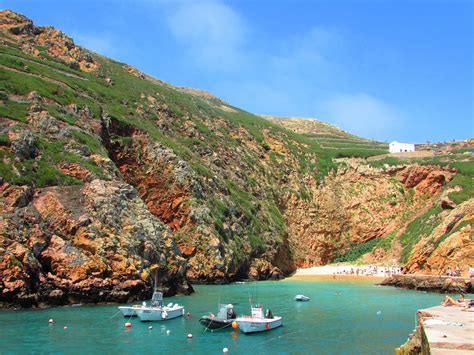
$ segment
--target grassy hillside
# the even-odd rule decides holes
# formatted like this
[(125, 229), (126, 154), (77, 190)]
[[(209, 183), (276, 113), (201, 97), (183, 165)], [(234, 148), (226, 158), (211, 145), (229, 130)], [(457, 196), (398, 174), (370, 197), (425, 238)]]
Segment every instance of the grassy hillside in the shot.
[(330, 155), (315, 141), (240, 109), (199, 90), (176, 87), (146, 75), (134, 68), (76, 46), (71, 38), (51, 27), (35, 27), (29, 19), (5, 10), (2, 15), (0, 58), (0, 173), (3, 181), (13, 185), (27, 185), (35, 189), (65, 186), (78, 186), (84, 190), (93, 179), (105, 181), (122, 181), (134, 186), (150, 211), (171, 228), (177, 244), (188, 259), (193, 278), (199, 280), (220, 279), (246, 273), (252, 265), (268, 275), (274, 264), (285, 270), (291, 270), (291, 258), (280, 258), (288, 252), (286, 243), (287, 233), (281, 212), (286, 200), (291, 193), (304, 198), (308, 193), (304, 181), (309, 177), (321, 180), (335, 166)]
[[(472, 197), (472, 159), (463, 152), (418, 160), (403, 161), (393, 158), (360, 163), (336, 158), (377, 156), (386, 153), (386, 145), (354, 136), (335, 127), (315, 120), (256, 116), (200, 90), (177, 87), (147, 75), (132, 67), (76, 46), (71, 38), (54, 28), (34, 26), (31, 20), (10, 11), (1, 11), (0, 16), (0, 202), (0, 245), (0, 302), (13, 302), (18, 298), (29, 304), (49, 297), (50, 291), (57, 288), (68, 294), (72, 282), (80, 291), (95, 289), (94, 300), (122, 300), (150, 289), (150, 274), (158, 269), (168, 284), (185, 279), (197, 282), (225, 282), (239, 278), (278, 278), (290, 273), (298, 266), (329, 262), (333, 260), (356, 260), (371, 251), (382, 250), (406, 261), (423, 238), (446, 220), (446, 214), (435, 206), (444, 188), (460, 187), (446, 192), (458, 205)], [(100, 298), (104, 286), (112, 293), (116, 282), (122, 282), (123, 293)], [(60, 305), (75, 299), (63, 296)]]
[(330, 154), (334, 158), (356, 157), (365, 158), (388, 153), (388, 144), (367, 139), (353, 135), (331, 124), (327, 123), (311, 118), (286, 117), (270, 116), (260, 116), (271, 122), (276, 123), (291, 130), (300, 134), (306, 138), (319, 144), (324, 150), (326, 154)]

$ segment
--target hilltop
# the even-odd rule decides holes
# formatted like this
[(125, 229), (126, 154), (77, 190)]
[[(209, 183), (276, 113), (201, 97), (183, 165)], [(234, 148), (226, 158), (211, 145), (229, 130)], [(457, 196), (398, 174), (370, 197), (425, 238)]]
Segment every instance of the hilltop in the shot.
[(341, 157), (361, 157), (365, 158), (388, 153), (388, 144), (356, 136), (345, 131), (332, 124), (323, 122), (314, 118), (290, 117), (281, 117), (275, 116), (259, 115), (269, 121), (280, 125), (300, 134), (305, 137), (319, 144), (327, 153), (336, 158)]
[[(8, 10), (0, 12), (0, 251), (0, 302), (6, 307), (14, 305), (31, 306), (84, 302), (127, 301), (148, 297), (156, 275), (166, 294), (193, 292), (190, 282), (223, 283), (244, 278), (276, 280), (292, 273), (297, 267), (319, 265), (338, 260), (381, 262), (394, 259), (407, 265), (409, 272), (440, 272), (447, 266), (472, 264), (472, 157), (461, 154), (415, 161), (384, 159), (373, 163), (362, 158), (383, 153), (379, 143), (341, 133), (339, 137), (313, 137), (242, 110), (204, 91), (173, 86), (136, 69), (77, 46), (71, 37), (52, 27), (39, 27), (23, 16)], [(331, 132), (344, 132), (333, 127)]]

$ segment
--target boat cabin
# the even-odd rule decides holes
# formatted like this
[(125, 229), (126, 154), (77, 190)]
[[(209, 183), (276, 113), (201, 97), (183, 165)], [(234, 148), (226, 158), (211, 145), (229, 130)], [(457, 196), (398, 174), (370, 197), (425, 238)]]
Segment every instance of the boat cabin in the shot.
[(252, 318), (263, 319), (264, 317), (263, 311), (263, 307), (260, 305), (256, 305), (256, 306), (251, 308), (252, 316)]
[(219, 308), (217, 318), (220, 319), (231, 319), (236, 318), (236, 315), (234, 311), (233, 306), (232, 304), (228, 304), (226, 305), (219, 305)]
[(154, 292), (152, 297), (151, 302), (152, 307), (162, 307), (163, 305), (163, 296), (162, 292)]

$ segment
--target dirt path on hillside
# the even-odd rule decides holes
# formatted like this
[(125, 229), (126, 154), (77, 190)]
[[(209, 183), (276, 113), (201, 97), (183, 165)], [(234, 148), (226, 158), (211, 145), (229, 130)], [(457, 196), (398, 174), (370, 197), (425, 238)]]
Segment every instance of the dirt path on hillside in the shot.
[(430, 151), (416, 151), (414, 152), (390, 153), (388, 154), (379, 155), (367, 158), (368, 161), (374, 161), (383, 159), (388, 157), (403, 158), (417, 158), (432, 157), (434, 152)]
[(91, 100), (95, 100), (94, 99), (86, 94), (83, 93), (63, 82), (46, 76), (32, 73), (28, 73), (23, 71), (0, 64), (0, 69), (3, 69), (23, 74), (29, 76), (39, 78), (41, 79), (60, 86), (64, 88), (72, 91), (76, 93), (81, 96), (85, 97)]
[(43, 63), (42, 63), (29, 59), (23, 57), (5, 53), (0, 53), (0, 55), (7, 56), (15, 59), (19, 59), (25, 61), (47, 68), (65, 76), (72, 77), (77, 79), (84, 80), (88, 81), (89, 79), (85, 78), (69, 72), (64, 71), (60, 69), (55, 68)]

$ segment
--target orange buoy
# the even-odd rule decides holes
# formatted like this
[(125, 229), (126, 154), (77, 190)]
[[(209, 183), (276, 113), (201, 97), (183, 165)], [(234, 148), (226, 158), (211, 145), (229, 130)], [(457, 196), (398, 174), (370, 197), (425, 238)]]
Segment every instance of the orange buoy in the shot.
[(232, 322), (232, 327), (233, 329), (237, 329), (238, 327), (238, 323), (235, 321)]
[(127, 328), (128, 328), (132, 327), (132, 323), (131, 322), (127, 322), (123, 325)]

